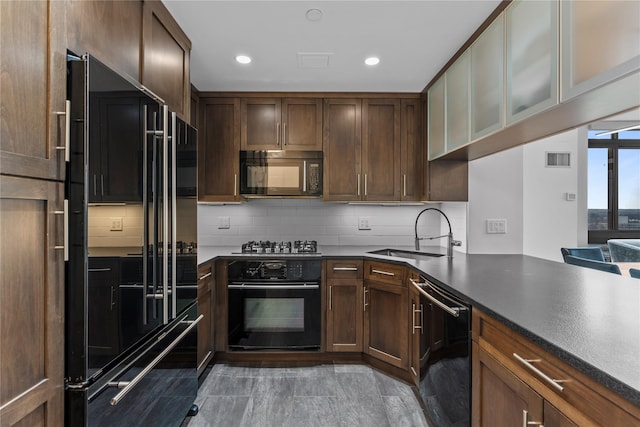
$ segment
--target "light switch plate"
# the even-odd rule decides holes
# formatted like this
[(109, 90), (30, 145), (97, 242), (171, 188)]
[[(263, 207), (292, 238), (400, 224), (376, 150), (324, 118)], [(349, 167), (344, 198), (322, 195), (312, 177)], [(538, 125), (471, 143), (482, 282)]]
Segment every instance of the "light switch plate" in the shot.
[(122, 231), (123, 229), (123, 218), (121, 217), (112, 217), (111, 219), (110, 217), (111, 224), (110, 231)]
[(507, 219), (486, 219), (486, 230), (487, 234), (507, 234)]
[(218, 219), (218, 229), (229, 229), (230, 227), (230, 217), (228, 216), (219, 216)]
[(369, 222), (369, 217), (359, 217), (358, 220), (358, 229), (361, 230), (370, 230), (371, 228)]

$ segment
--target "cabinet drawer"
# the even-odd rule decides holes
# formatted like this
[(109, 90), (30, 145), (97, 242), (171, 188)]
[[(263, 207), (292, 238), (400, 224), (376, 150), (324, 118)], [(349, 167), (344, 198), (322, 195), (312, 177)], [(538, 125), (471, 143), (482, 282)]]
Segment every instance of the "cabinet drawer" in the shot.
[(345, 279), (349, 278), (354, 279), (361, 279), (363, 276), (363, 260), (347, 259), (331, 259), (326, 261), (326, 277), (329, 279)]
[(365, 264), (365, 279), (385, 283), (404, 286), (405, 285), (404, 281), (405, 267), (400, 265), (385, 263), (367, 261)]
[(640, 409), (605, 387), (594, 381), (509, 328), (497, 321), (474, 309), (472, 328), (475, 340), (481, 348), (489, 353), (497, 360), (569, 418), (579, 425), (640, 425)]

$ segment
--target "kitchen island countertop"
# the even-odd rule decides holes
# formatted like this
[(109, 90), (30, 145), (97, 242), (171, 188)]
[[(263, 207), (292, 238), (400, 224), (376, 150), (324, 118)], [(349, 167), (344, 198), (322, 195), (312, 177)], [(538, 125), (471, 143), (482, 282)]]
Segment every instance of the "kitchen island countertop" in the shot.
[[(503, 255), (467, 254), (455, 251), (452, 259), (443, 256), (420, 260), (371, 254), (370, 251), (384, 249), (380, 246), (319, 246), (319, 256), (326, 258), (346, 257), (399, 262), (419, 270), (426, 278), (455, 294), (463, 300), (489, 314), (588, 376), (624, 397), (640, 407), (640, 280), (524, 255)], [(198, 263), (217, 258), (298, 257), (309, 255), (255, 254), (238, 254), (238, 247), (199, 247)], [(445, 247), (424, 247), (421, 251), (445, 254)], [(413, 251), (413, 247), (393, 246), (394, 249)]]

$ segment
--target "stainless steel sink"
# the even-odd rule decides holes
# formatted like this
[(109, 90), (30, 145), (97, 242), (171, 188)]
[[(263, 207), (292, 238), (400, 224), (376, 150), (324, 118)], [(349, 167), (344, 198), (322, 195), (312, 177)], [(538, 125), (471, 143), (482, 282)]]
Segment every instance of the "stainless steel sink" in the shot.
[(419, 252), (402, 250), (386, 248), (386, 249), (375, 250), (367, 253), (387, 256), (404, 258), (418, 260), (426, 260), (443, 256), (443, 254), (422, 252)]

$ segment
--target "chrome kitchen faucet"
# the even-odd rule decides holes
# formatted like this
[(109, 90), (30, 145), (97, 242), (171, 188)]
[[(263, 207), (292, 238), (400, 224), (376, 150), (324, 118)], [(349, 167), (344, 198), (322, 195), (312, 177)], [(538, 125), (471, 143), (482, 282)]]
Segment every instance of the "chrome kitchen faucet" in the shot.
[[(453, 246), (461, 246), (462, 242), (458, 240), (453, 240), (453, 236), (451, 224), (448, 218), (444, 212), (436, 208), (427, 208), (418, 213), (416, 218), (414, 227), (415, 235), (415, 250), (418, 251), (420, 250), (420, 240), (431, 240), (438, 239), (446, 237), (448, 238), (447, 251), (447, 257), (452, 259), (453, 250)], [(438, 211), (446, 219), (449, 229), (449, 233), (446, 235), (418, 238), (417, 227), (419, 217), (425, 212), (430, 210)]]

